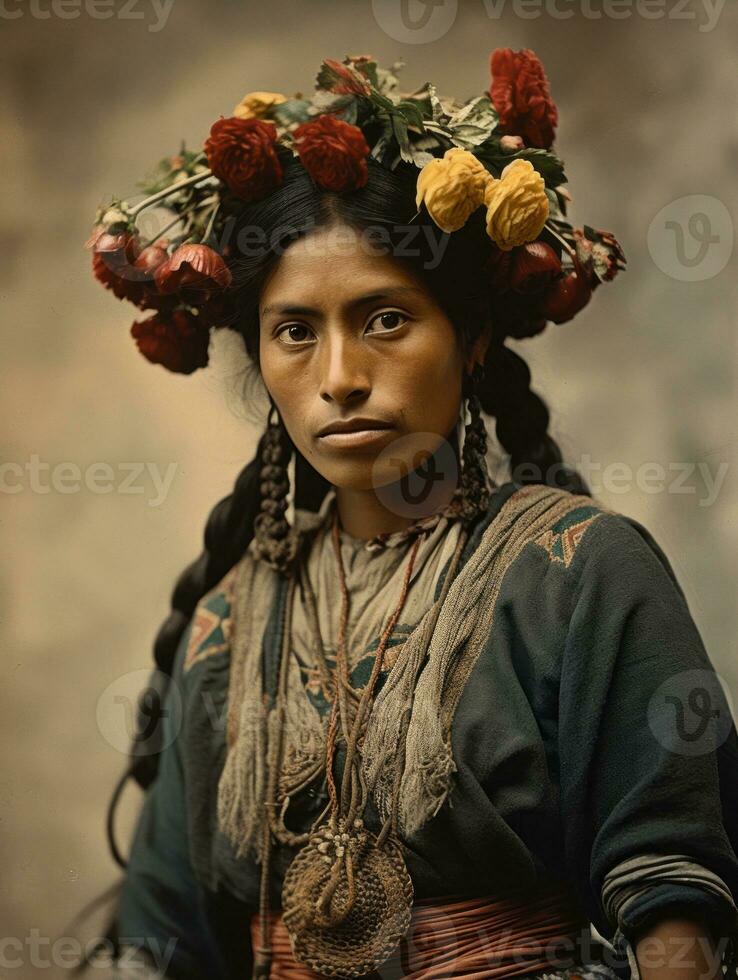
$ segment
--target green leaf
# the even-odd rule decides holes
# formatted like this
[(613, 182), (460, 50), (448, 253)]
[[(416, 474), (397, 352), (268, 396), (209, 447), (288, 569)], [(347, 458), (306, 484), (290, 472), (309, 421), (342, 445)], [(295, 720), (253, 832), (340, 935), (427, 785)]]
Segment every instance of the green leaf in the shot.
[(397, 103), (396, 110), (403, 115), (408, 125), (422, 132), (424, 119), (422, 111), (418, 104), (410, 100), (405, 99)]
[(489, 131), (485, 128), (469, 124), (461, 124), (453, 126), (449, 124), (449, 131), (452, 139), (455, 144), (461, 147), (469, 149), (481, 145), (489, 136)]
[(555, 190), (547, 187), (545, 192), (549, 202), (549, 216), (552, 217), (558, 218), (563, 216), (561, 212), (559, 199)]
[(354, 62), (348, 57), (343, 62), (353, 64), (356, 69), (368, 79), (373, 88), (379, 88), (379, 81), (377, 73), (377, 61), (362, 62), (358, 63)]
[(286, 127), (297, 123), (297, 124), (308, 121), (310, 117), (309, 110), (311, 103), (303, 99), (290, 99), (282, 103), (273, 106), (269, 114), (272, 119), (279, 124)]
[[(351, 64), (342, 64), (326, 58), (322, 63), (316, 78), (316, 87), (327, 91), (344, 93), (347, 86), (350, 94), (359, 95), (370, 95), (371, 85), (366, 77)], [(340, 92), (342, 88), (344, 92)]]
[(493, 135), (492, 137), (477, 147), (475, 153), (489, 168), (495, 176), (499, 177), (503, 169), (510, 163), (516, 159), (523, 159), (528, 160), (544, 179), (546, 186), (553, 189), (566, 182), (563, 162), (554, 154), (547, 150), (535, 148), (525, 148), (515, 153), (504, 153), (500, 147), (500, 136)]
[(395, 138), (400, 150), (400, 154), (403, 160), (412, 162), (413, 158), (410, 149), (408, 134), (407, 123), (403, 116), (399, 113), (393, 113), (390, 117)]
[(486, 131), (489, 135), (496, 129), (499, 123), (499, 116), (489, 96), (485, 93), (469, 102), (456, 112), (452, 114), (449, 120), (449, 126), (453, 128), (463, 123), (474, 126)]

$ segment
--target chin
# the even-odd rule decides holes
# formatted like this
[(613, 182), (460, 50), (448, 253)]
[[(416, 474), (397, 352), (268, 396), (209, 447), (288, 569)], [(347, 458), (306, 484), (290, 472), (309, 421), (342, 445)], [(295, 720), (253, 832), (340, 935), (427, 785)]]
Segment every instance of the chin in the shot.
[(324, 478), (332, 485), (337, 488), (349, 490), (361, 491), (373, 489), (376, 485), (373, 470), (374, 457), (370, 458), (365, 458), (346, 459), (342, 461), (333, 461), (317, 467), (314, 461), (312, 464)]

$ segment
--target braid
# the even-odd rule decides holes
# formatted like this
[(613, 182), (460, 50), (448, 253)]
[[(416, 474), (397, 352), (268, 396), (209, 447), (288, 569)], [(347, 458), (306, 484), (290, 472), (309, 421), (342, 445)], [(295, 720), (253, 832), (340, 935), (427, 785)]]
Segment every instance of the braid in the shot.
[(489, 497), (488, 475), (486, 466), (487, 434), (481, 415), (481, 406), (479, 398), (473, 391), (467, 398), (470, 420), (466, 426), (462, 457), (462, 506), (461, 515), (463, 522), (471, 521), (488, 507)]
[(479, 389), (480, 400), (485, 411), (496, 418), (496, 435), (501, 445), (510, 455), (510, 467), (513, 479), (523, 484), (541, 483), (567, 490), (572, 493), (591, 496), (591, 491), (580, 474), (564, 464), (560, 448), (548, 432), (550, 416), (545, 401), (530, 388), (531, 375), (529, 367), (520, 356), (502, 343), (497, 343), (490, 348), (486, 358), (484, 387)]
[[(204, 549), (201, 555), (180, 574), (173, 591), (170, 612), (158, 631), (154, 645), (155, 670), (139, 703), (137, 731), (132, 751), (129, 772), (144, 790), (157, 776), (160, 746), (162, 709), (179, 644), (200, 599), (221, 580), (243, 555), (254, 534), (254, 522), (259, 504), (259, 477), (262, 451), (266, 436), (262, 436), (255, 457), (240, 473), (231, 494), (215, 505), (208, 519), (204, 535)], [(152, 732), (152, 721), (156, 724), (153, 735), (146, 736), (146, 751), (138, 751), (143, 732)]]
[(278, 416), (277, 420), (268, 424), (261, 452), (260, 487), (260, 510), (254, 521), (254, 533), (256, 552), (259, 558), (275, 570), (285, 572), (294, 558), (296, 540), (286, 516), (289, 488), (288, 464), (291, 453), (291, 442)]
[(266, 437), (262, 436), (255, 456), (239, 474), (232, 493), (217, 503), (209, 515), (204, 534), (204, 549), (201, 555), (183, 571), (176, 583), (171, 600), (172, 610), (158, 632), (154, 646), (154, 658), (160, 671), (171, 675), (175, 654), (181, 638), (200, 599), (223, 578), (244, 553), (254, 533), (254, 524), (259, 502), (259, 476), (262, 448)]
[[(280, 567), (291, 537), (285, 515), (289, 485), (283, 461), (292, 448), (284, 427), (268, 425), (260, 440), (254, 457), (238, 475), (232, 493), (217, 503), (209, 515), (204, 534), (204, 549), (201, 555), (181, 573), (174, 587), (170, 612), (158, 631), (154, 645), (155, 670), (139, 704), (137, 735), (134, 740), (129, 773), (145, 790), (157, 776), (159, 755), (157, 739), (161, 736), (161, 714), (178, 647), (200, 599), (215, 586), (242, 557), (256, 534), (259, 548), (266, 547), (268, 553), (263, 557), (275, 567)], [(296, 505), (318, 510), (329, 484), (297, 453)], [(136, 751), (141, 732), (151, 732), (152, 720), (158, 724), (154, 735), (146, 737), (146, 751), (142, 753)], [(262, 532), (268, 527), (268, 535), (259, 534), (260, 524)]]

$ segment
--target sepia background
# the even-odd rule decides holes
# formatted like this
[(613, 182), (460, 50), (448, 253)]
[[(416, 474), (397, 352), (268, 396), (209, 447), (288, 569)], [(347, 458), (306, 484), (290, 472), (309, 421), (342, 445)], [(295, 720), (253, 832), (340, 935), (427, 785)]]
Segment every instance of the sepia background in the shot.
[[(98, 205), (115, 195), (136, 195), (136, 182), (162, 157), (203, 142), (211, 123), (251, 90), (310, 91), (321, 58), (369, 52), (384, 66), (403, 58), (402, 87), (408, 92), (431, 79), (442, 93), (466, 99), (488, 88), (488, 54), (496, 46), (531, 47), (543, 58), (561, 114), (556, 147), (567, 165), (574, 223), (615, 231), (629, 259), (628, 271), (601, 289), (578, 319), (517, 346), (532, 366), (535, 387), (552, 407), (552, 429), (570, 462), (623, 463), (626, 475), (601, 486), (596, 473), (589, 480), (604, 504), (643, 521), (672, 561), (710, 656), (733, 698), (738, 692), (736, 557), (738, 550), (738, 462), (736, 426), (736, 269), (731, 235), (738, 208), (735, 52), (738, 48), (738, 12), (731, 3), (709, 24), (714, 4), (693, 0), (680, 19), (586, 15), (603, 3), (558, 2), (576, 16), (560, 20), (542, 1), (541, 10), (476, 0), (445, 5), (446, 29), (434, 40), (403, 25), (396, 2), (175, 0), (166, 16), (148, 0), (114, 4), (115, 17), (98, 19), (81, 3), (8, 2), (0, 19), (3, 42), (0, 82), (2, 148), (1, 289), (5, 338), (2, 381), (3, 461), (19, 465), (3, 471), (2, 684), (0, 723), (4, 760), (0, 797), (0, 935), (26, 939), (35, 930), (52, 941), (62, 935), (75, 911), (120, 876), (105, 844), (104, 821), (109, 795), (125, 763), (124, 748), (110, 724), (121, 692), (142, 685), (151, 664), (151, 640), (167, 608), (173, 578), (199, 550), (205, 518), (250, 455), (256, 431), (240, 398), (240, 360), (235, 346), (220, 339), (210, 368), (183, 378), (144, 361), (127, 333), (136, 311), (94, 282), (84, 245)], [(74, 472), (100, 463), (112, 465), (118, 483), (109, 494), (74, 487)], [(129, 785), (120, 812), (117, 839), (127, 848), (142, 794)], [(0, 967), (0, 977), (63, 976), (65, 970), (26, 962), (21, 969)], [(661, 463), (666, 479), (647, 484), (636, 475), (645, 463)], [(122, 484), (127, 464), (148, 464), (133, 493)], [(157, 491), (151, 472), (172, 475), (168, 489)], [(102, 913), (80, 933), (90, 937), (105, 919)], [(410, 15), (420, 17), (425, 4), (408, 0)]]

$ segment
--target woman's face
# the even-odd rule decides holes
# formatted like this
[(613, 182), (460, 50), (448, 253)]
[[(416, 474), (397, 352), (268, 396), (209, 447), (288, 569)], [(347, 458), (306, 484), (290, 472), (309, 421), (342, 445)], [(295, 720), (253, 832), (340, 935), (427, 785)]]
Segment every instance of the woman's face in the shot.
[[(371, 252), (360, 235), (342, 225), (318, 230), (290, 244), (272, 272), (260, 296), (260, 362), (263, 379), (296, 447), (321, 475), (336, 487), (365, 490), (398, 480), (402, 467), (415, 468), (418, 450), (434, 451), (453, 431), (458, 418), (465, 361), (452, 324), (419, 279), (396, 258)], [(397, 442), (391, 453), (382, 452)]]

